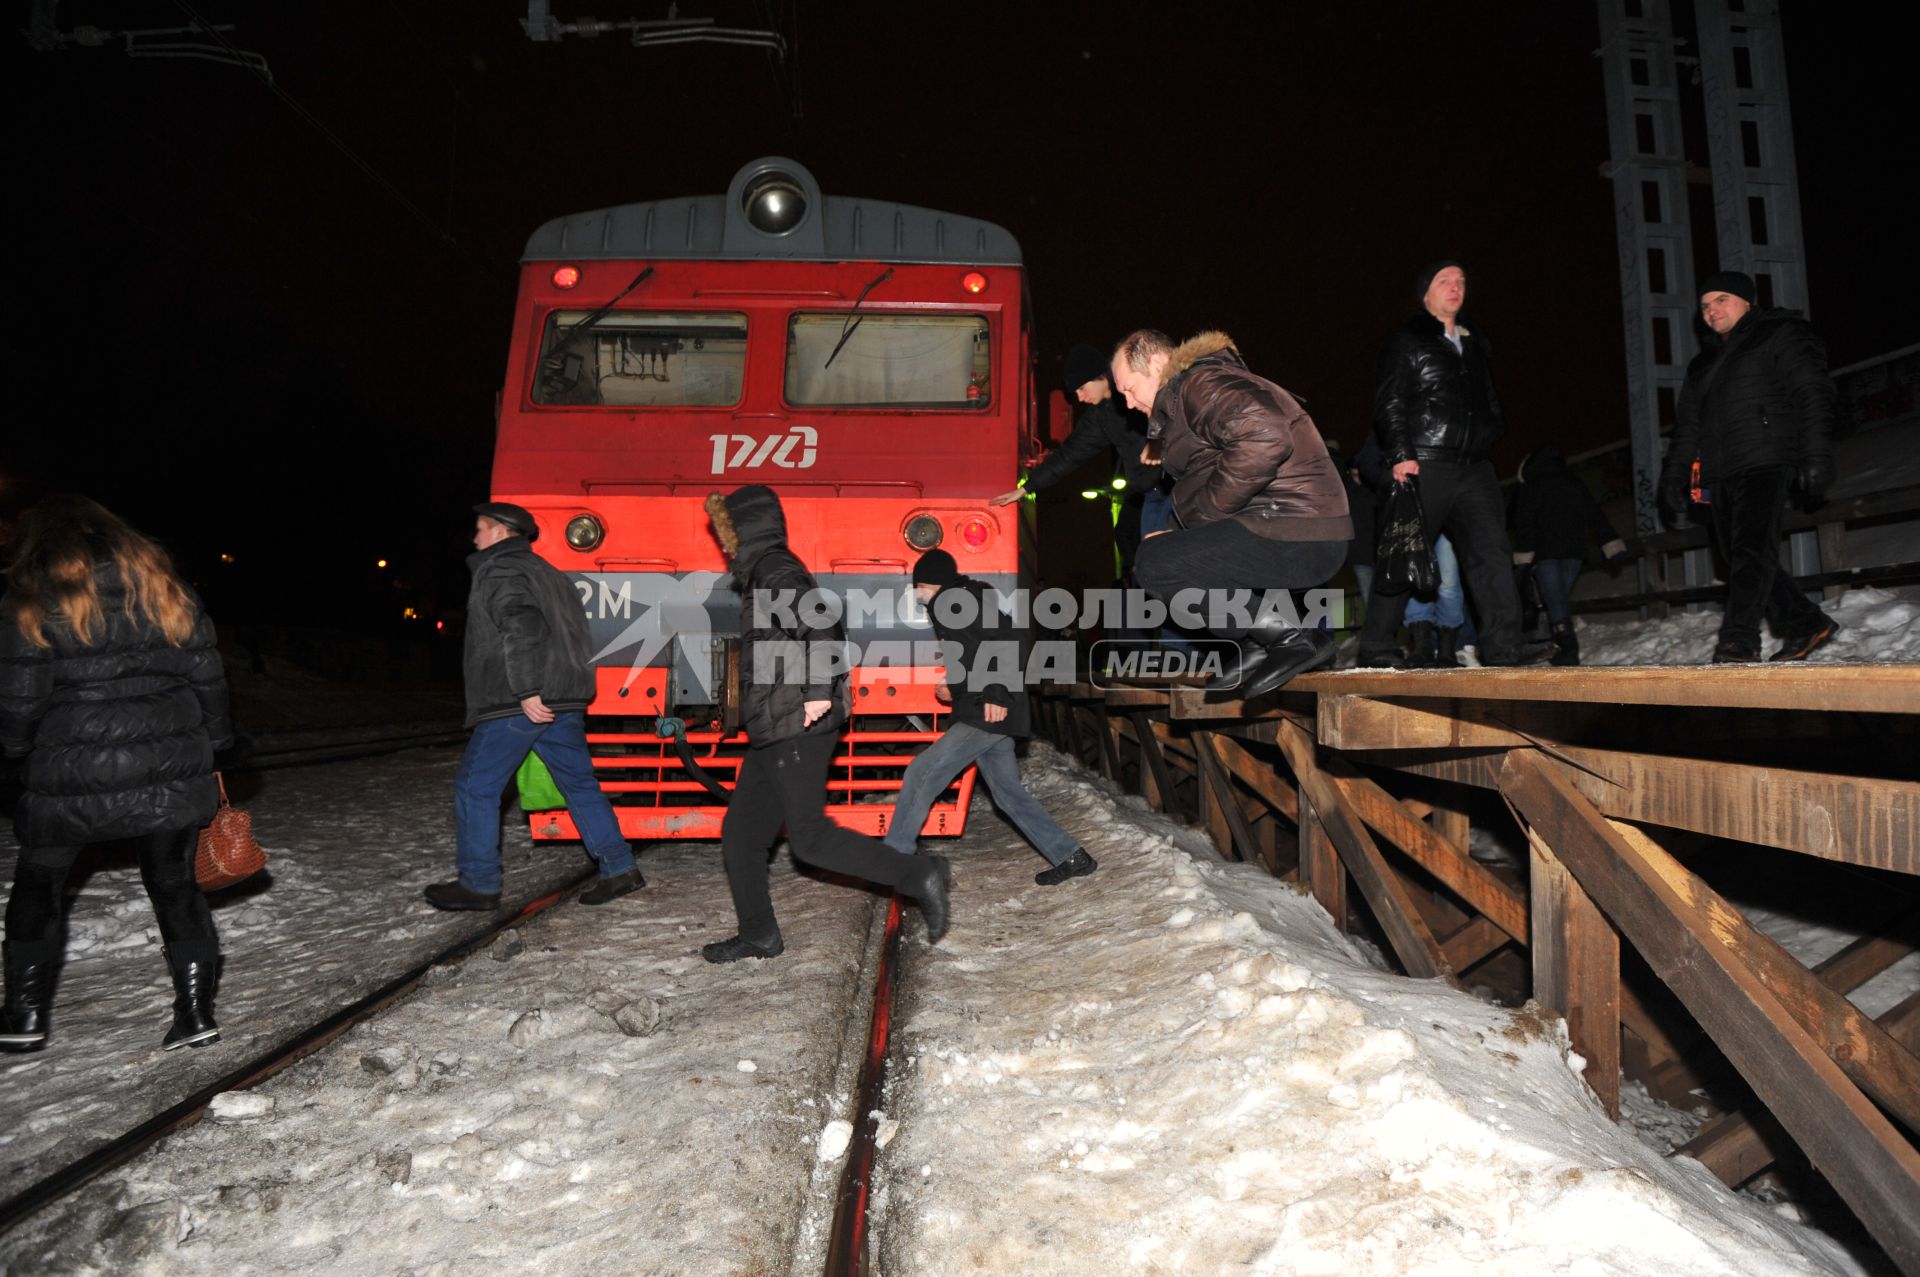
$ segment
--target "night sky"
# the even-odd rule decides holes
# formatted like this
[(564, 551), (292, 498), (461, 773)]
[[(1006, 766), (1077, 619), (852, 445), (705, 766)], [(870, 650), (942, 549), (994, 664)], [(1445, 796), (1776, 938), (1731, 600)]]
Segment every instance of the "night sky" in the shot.
[[(783, 29), (793, 48), (784, 67), (759, 50), (712, 45), (637, 51), (621, 36), (535, 45), (519, 29), (525, 6), (426, 0), (366, 6), (196, 2), (192, 9), (269, 62), (278, 85), (379, 176), (372, 177), (246, 70), (202, 61), (127, 58), (119, 47), (9, 50), (19, 168), (13, 385), (26, 391), (0, 447), (0, 498), (15, 502), (32, 482), (86, 490), (168, 542), (197, 581), (233, 552), (227, 597), (284, 596), (289, 580), (351, 596), (375, 554), (406, 564), (416, 587), (458, 592), (466, 506), (484, 495), (519, 252), (533, 227), (564, 212), (722, 189), (742, 162), (776, 152), (806, 162), (826, 190), (931, 206), (1001, 222), (1023, 242), (1048, 385), (1067, 346), (1151, 324), (1176, 335), (1224, 327), (1258, 370), (1304, 396), (1324, 432), (1352, 448), (1366, 431), (1377, 343), (1411, 307), (1414, 270), (1432, 257), (1461, 257), (1472, 272), (1469, 311), (1494, 339), (1511, 432), (1495, 459), (1505, 474), (1540, 441), (1577, 452), (1625, 437), (1625, 393), (1603, 98), (1593, 5), (1584, 3), (798, 5), (782, 0), (687, 0), (681, 14)], [(1789, 0), (1787, 39), (1815, 317), (1839, 365), (1912, 342), (1912, 123), (1906, 33), (1863, 25), (1874, 8)], [(58, 9), (61, 29), (186, 26), (180, 5), (69, 2)], [(599, 2), (593, 16), (661, 18), (666, 7)], [(1711, 265), (1711, 225), (1697, 212), (1702, 271)]]

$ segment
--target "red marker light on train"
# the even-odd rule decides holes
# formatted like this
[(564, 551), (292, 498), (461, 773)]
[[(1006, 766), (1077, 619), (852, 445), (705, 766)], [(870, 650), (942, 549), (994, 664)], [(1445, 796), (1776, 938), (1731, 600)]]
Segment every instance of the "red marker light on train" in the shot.
[(977, 294), (983, 292), (987, 287), (988, 281), (984, 274), (977, 272), (969, 272), (963, 278), (961, 282), (964, 289), (970, 293)]
[(571, 266), (562, 266), (555, 269), (551, 277), (554, 286), (561, 289), (570, 289), (575, 287), (580, 279), (580, 272), (578, 268)]
[(970, 551), (983, 549), (990, 537), (992, 530), (990, 523), (982, 517), (975, 515), (963, 521), (957, 528), (962, 542)]

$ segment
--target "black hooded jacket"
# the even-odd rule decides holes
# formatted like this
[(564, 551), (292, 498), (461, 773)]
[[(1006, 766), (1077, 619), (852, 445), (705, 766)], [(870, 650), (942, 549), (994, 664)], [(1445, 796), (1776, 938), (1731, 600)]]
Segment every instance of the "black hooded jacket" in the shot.
[(557, 713), (584, 710), (596, 693), (590, 636), (579, 596), (570, 578), (535, 554), (528, 539), (513, 535), (467, 557), (472, 574), (463, 657), (467, 725), (522, 714), (522, 700), (536, 694)]
[(1601, 546), (1608, 556), (1625, 551), (1625, 546), (1584, 483), (1571, 473), (1560, 449), (1554, 444), (1541, 445), (1521, 466), (1512, 502), (1513, 547), (1518, 561), (1584, 559), (1592, 546)]
[[(988, 732), (1021, 738), (1031, 734), (1030, 700), (1024, 688), (1024, 666), (1027, 650), (1024, 637), (1008, 617), (998, 611), (988, 584), (963, 574), (937, 592), (926, 609), (937, 636), (949, 646), (945, 654), (950, 662), (957, 662), (967, 675), (961, 679), (948, 674), (954, 720)], [(997, 705), (1007, 709), (1007, 716), (998, 722), (986, 721), (985, 706)], [(956, 591), (969, 596), (971, 603), (950, 599)]]
[(233, 745), (225, 679), (213, 625), (195, 599), (195, 623), (187, 640), (177, 648), (137, 610), (129, 616), (125, 589), (116, 565), (106, 560), (94, 567), (103, 618), (92, 643), (82, 643), (59, 615), (50, 618), (44, 631), (52, 646), (36, 647), (13, 622), (11, 608), (0, 610), (0, 744), (7, 756), (27, 758), (14, 826), (22, 843), (31, 847), (68, 846), (204, 826), (215, 813), (214, 753)]
[[(762, 748), (796, 736), (835, 736), (849, 719), (851, 696), (844, 628), (838, 621), (815, 625), (803, 601), (817, 588), (815, 579), (788, 546), (784, 515), (775, 492), (763, 485), (749, 485), (723, 497), (713, 493), (706, 503), (717, 536), (731, 558), (734, 580), (742, 601), (742, 717), (751, 747)], [(805, 702), (829, 700), (833, 708), (809, 728), (805, 726)]]
[(1667, 455), (1666, 480), (1669, 484), (1698, 457), (1704, 485), (1765, 466), (1800, 465), (1817, 458), (1831, 463), (1838, 394), (1829, 374), (1825, 346), (1813, 329), (1793, 311), (1751, 309), (1724, 339), (1709, 333), (1701, 352), (1689, 366), (1677, 405), (1677, 419)]
[(1028, 490), (1039, 491), (1060, 482), (1091, 458), (1110, 448), (1118, 454), (1121, 475), (1127, 480), (1129, 494), (1144, 493), (1159, 481), (1159, 468), (1140, 461), (1140, 455), (1147, 441), (1147, 423), (1144, 415), (1124, 409), (1117, 394), (1082, 410), (1069, 436), (1028, 474)]
[(1457, 324), (1463, 348), (1456, 352), (1440, 321), (1424, 310), (1405, 320), (1384, 343), (1377, 365), (1374, 425), (1390, 465), (1409, 460), (1435, 460), (1470, 464), (1484, 459), (1505, 430), (1503, 412), (1492, 380), (1490, 347), (1483, 332)]

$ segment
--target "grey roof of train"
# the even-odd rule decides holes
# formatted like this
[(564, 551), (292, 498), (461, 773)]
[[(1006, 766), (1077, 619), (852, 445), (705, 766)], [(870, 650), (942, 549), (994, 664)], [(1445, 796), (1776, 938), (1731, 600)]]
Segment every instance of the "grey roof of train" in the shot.
[[(1018, 265), (1022, 260), (1019, 244), (1005, 228), (983, 220), (892, 202), (822, 194), (804, 166), (775, 157), (751, 163), (736, 174), (728, 194), (676, 198), (624, 205), (561, 217), (543, 224), (530, 236), (521, 260), (777, 260)], [(808, 195), (808, 213), (794, 230), (778, 237), (760, 232), (745, 219), (741, 195), (748, 181), (777, 170), (796, 179)]]

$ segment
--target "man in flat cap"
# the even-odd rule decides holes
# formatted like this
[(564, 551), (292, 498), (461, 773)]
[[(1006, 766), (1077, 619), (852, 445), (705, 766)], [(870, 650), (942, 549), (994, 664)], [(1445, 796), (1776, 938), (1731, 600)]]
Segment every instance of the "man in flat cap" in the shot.
[(533, 553), (531, 543), (540, 530), (532, 513), (513, 503), (487, 502), (474, 507), (477, 518), (463, 662), (468, 724), (474, 731), (456, 776), (456, 880), (427, 886), (424, 897), (437, 909), (490, 910), (499, 906), (501, 889), (500, 800), (504, 787), (532, 751), (546, 764), (599, 871), (599, 880), (578, 898), (581, 904), (601, 905), (645, 885), (609, 802), (595, 779), (584, 733), (586, 708), (595, 692), (588, 630), (576, 590), (566, 575)]
[(1772, 661), (1802, 660), (1833, 637), (1838, 627), (1778, 566), (1786, 501), (1795, 493), (1807, 510), (1819, 507), (1834, 476), (1832, 441), (1838, 396), (1828, 371), (1825, 345), (1804, 319), (1791, 311), (1757, 307), (1756, 281), (1742, 272), (1722, 271), (1700, 281), (1701, 316), (1710, 332), (1684, 380), (1660, 484), (1660, 507), (1671, 523), (1687, 513), (1695, 491), (1708, 505), (1712, 533), (1726, 562), (1728, 596), (1712, 662), (1739, 663), (1760, 660), (1760, 623), (1763, 615), (1778, 646)]

